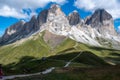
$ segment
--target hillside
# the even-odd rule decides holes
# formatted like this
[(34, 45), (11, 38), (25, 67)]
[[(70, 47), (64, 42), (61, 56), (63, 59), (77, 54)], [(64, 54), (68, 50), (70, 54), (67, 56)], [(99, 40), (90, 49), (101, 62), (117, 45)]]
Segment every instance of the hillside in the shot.
[[(24, 39), (22, 43), (21, 44), (21, 40), (16, 42), (16, 43), (11, 44), (1, 47), (0, 48), (0, 63), (3, 64), (5, 73), (7, 75), (25, 73), (32, 73), (42, 71), (50, 67), (63, 67), (66, 63), (67, 62), (76, 56), (82, 51), (82, 54), (69, 65), (72, 67), (85, 67), (94, 66), (92, 67), (99, 66), (115, 65), (119, 64), (119, 58), (120, 52), (117, 50), (109, 49), (105, 48), (97, 47), (90, 46), (82, 43), (77, 42), (68, 38), (66, 38), (54, 48), (46, 43), (43, 38), (46, 32), (41, 32), (43, 33), (39, 33), (32, 36), (28, 39)], [(45, 58), (45, 61), (43, 60), (44, 61), (41, 60)], [(20, 72), (19, 70), (20, 68)], [(25, 68), (25, 72), (24, 70)]]
[(62, 80), (60, 79), (65, 80), (119, 80), (120, 78), (120, 66), (113, 66), (109, 67), (105, 67), (89, 68), (75, 68), (77, 67), (70, 68), (72, 67), (68, 68), (64, 68), (60, 69), (59, 68), (55, 70), (50, 74), (44, 75), (31, 76), (31, 77), (18, 78), (12, 79), (15, 80), (25, 80), (29, 79), (40, 80), (38, 79), (45, 80)]
[[(1, 46), (13, 43), (19, 40), (23, 40), (22, 39), (31, 37), (34, 34), (47, 30), (46, 34), (43, 38), (48, 45), (52, 45), (54, 47), (60, 43), (60, 41), (64, 40), (65, 38), (66, 37), (81, 43), (90, 45), (92, 46), (103, 47), (120, 50), (120, 40), (119, 42), (120, 37), (116, 31), (115, 30), (113, 19), (113, 18), (110, 13), (109, 13), (104, 9), (99, 9), (95, 10), (95, 12), (85, 19), (82, 19), (78, 12), (79, 11), (74, 10), (73, 12), (69, 13), (69, 15), (65, 15), (60, 6), (56, 4), (52, 4), (51, 7), (45, 10), (43, 10), (36, 16), (34, 15), (28, 22), (22, 21), (20, 21), (8, 27), (3, 35), (0, 40), (0, 46)], [(52, 39), (50, 40), (48, 42), (48, 39)], [(54, 42), (52, 41), (53, 39), (54, 41)], [(50, 31), (51, 33), (49, 33)], [(52, 33), (52, 35), (50, 34)], [(57, 37), (58, 36), (60, 37)]]
[[(61, 79), (61, 78), (57, 76), (60, 75), (63, 79), (64, 80), (68, 79), (69, 80), (79, 80), (84, 78), (87, 80), (95, 80), (96, 76), (98, 80), (102, 80), (104, 78), (107, 80), (119, 78), (118, 76), (120, 73), (119, 67), (120, 63), (120, 37), (116, 31), (115, 30), (113, 21), (113, 17), (104, 9), (98, 9), (90, 16), (83, 20), (80, 16), (78, 12), (76, 10), (70, 13), (67, 17), (62, 10), (59, 5), (55, 4), (53, 4), (49, 9), (43, 10), (39, 13), (37, 17), (33, 16), (30, 21), (26, 22), (24, 21), (20, 21), (8, 27), (3, 35), (0, 39), (0, 64), (2, 64), (3, 70), (6, 78), (10, 76), (8, 75), (18, 76), (21, 74), (29, 74), (41, 73), (43, 74), (36, 76), (30, 76), (30, 79), (33, 79), (35, 77), (36, 80), (40, 77), (42, 77), (46, 80), (50, 79), (53, 80), (57, 80)], [(50, 70), (50, 74), (48, 74), (44, 71), (48, 70)], [(54, 76), (51, 79), (50, 76)], [(97, 71), (96, 72), (97, 69), (101, 69)], [(46, 73), (45, 76), (43, 73)], [(109, 72), (111, 73), (109, 76)], [(52, 71), (51, 69), (52, 66)], [(28, 76), (27, 79), (29, 78)]]
[[(25, 39), (18, 41), (15, 43), (8, 45), (0, 47), (0, 54), (1, 58), (0, 59), (0, 63), (6, 64), (18, 61), (21, 57), (28, 56), (37, 57), (35, 58), (40, 58), (49, 56), (59, 54), (63, 54), (72, 52), (85, 51), (89, 51), (103, 58), (109, 57), (113, 58), (118, 55), (120, 54), (119, 50), (107, 49), (108, 48), (95, 47), (89, 46), (75, 41), (68, 38), (67, 38), (60, 43), (54, 48), (50, 47), (43, 39), (44, 34), (43, 33), (45, 32), (41, 33), (36, 35), (34, 35), (28, 39)], [(112, 54), (114, 53), (117, 55)]]

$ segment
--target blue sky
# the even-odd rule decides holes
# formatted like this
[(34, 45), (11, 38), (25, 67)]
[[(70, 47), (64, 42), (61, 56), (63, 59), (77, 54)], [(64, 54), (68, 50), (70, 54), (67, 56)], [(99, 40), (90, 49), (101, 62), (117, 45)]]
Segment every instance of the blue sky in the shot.
[(103, 8), (105, 9), (113, 16), (114, 20), (115, 29), (119, 31), (120, 29), (120, 0), (0, 0), (0, 36), (2, 36), (6, 28), (15, 23), (19, 21), (20, 20), (22, 20), (29, 21), (32, 16), (34, 15), (38, 15), (41, 10), (46, 9), (50, 7), (50, 5), (55, 3), (59, 4), (66, 15), (67, 15), (74, 10), (77, 10), (79, 13), (82, 19), (83, 17), (83, 19), (87, 16), (91, 15), (95, 10), (99, 8)]

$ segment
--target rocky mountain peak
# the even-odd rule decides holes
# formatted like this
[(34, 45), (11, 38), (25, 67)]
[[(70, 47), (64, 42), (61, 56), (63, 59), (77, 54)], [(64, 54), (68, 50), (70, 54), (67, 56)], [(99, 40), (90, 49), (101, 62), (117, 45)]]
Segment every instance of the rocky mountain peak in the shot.
[(52, 4), (50, 8), (54, 8), (55, 9), (60, 8), (60, 6), (56, 4)]
[[(28, 23), (30, 23), (33, 24), (31, 23), (37, 24), (38, 21), (37, 20), (36, 16), (34, 14), (31, 19)], [(37, 26), (37, 25), (36, 24), (36, 26)]]
[(4, 35), (11, 35), (15, 33), (20, 31), (25, 23), (24, 21), (20, 21), (12, 25), (8, 28), (7, 28), (5, 32), (6, 34)]
[(52, 5), (51, 5), (50, 9), (48, 9), (47, 21), (51, 21), (49, 22), (56, 20), (58, 21), (59, 20), (66, 18), (66, 16), (61, 9), (59, 5), (55, 4), (54, 4)]
[(102, 22), (104, 20), (108, 20), (112, 19), (111, 13), (110, 15), (105, 9), (97, 9), (94, 14), (98, 15), (99, 18), (100, 16), (100, 21)]
[[(52, 42), (50, 43), (54, 43), (54, 39), (59, 42), (59, 38), (57, 39), (56, 40), (56, 36), (55, 37), (51, 37), (55, 35), (49, 35), (51, 32), (52, 34), (59, 35), (63, 35), (70, 38), (80, 42), (94, 44), (95, 41), (96, 45), (100, 45), (98, 44), (100, 43), (96, 42), (95, 38), (101, 36), (105, 37), (106, 36), (111, 36), (116, 34), (116, 32), (114, 28), (113, 19), (111, 15), (106, 11), (103, 9), (99, 9), (94, 12), (94, 14), (88, 17), (83, 21), (80, 17), (79, 13), (75, 10), (72, 12), (66, 17), (66, 16), (62, 10), (59, 5), (53, 4), (49, 9), (41, 11), (37, 18), (35, 17), (37, 16), (33, 16), (30, 21), (25, 23), (24, 21), (21, 21), (9, 27), (6, 31), (2, 38), (0, 38), (0, 45), (5, 43), (6, 44), (11, 43), (26, 37), (32, 36), (33, 33), (36, 34), (38, 30), (39, 31), (41, 32), (46, 30), (50, 32), (50, 33), (48, 33), (47, 33), (45, 38), (46, 42), (50, 42), (48, 41), (51, 39)], [(77, 27), (72, 27), (73, 25)], [(84, 24), (86, 23), (87, 25)], [(48, 37), (50, 36), (50, 38)], [(111, 37), (110, 39), (112, 39)], [(54, 45), (56, 45), (55, 43)], [(80, 25), (77, 25), (78, 24)]]
[(24, 21), (20, 21), (16, 23), (7, 28), (3, 36), (2, 37), (1, 42), (0, 40), (0, 44), (3, 44), (8, 42), (16, 37), (22, 30), (25, 23)]
[(42, 26), (41, 27), (42, 30), (47, 29), (47, 30), (55, 33), (56, 32), (57, 33), (61, 33), (62, 31), (69, 30), (65, 28), (69, 28), (69, 24), (68, 20), (66, 16), (60, 7), (61, 6), (59, 6), (55, 4), (54, 4), (52, 5), (51, 6), (48, 10), (47, 20), (45, 24)]
[(41, 11), (38, 16), (37, 18), (38, 22), (38, 26), (40, 26), (44, 23), (46, 23), (48, 15), (48, 10), (47, 9), (42, 11)]
[(25, 23), (24, 26), (24, 28), (22, 30), (23, 33), (21, 34), (24, 36), (34, 32), (38, 30), (39, 30), (38, 23), (36, 16), (32, 16), (31, 20), (30, 21)]
[(52, 5), (51, 5), (50, 9), (52, 10), (50, 11), (54, 11), (53, 12), (59, 9), (60, 10), (61, 9), (59, 5), (55, 4), (54, 4)]
[[(112, 20), (112, 16), (106, 11), (104, 10), (106, 9), (97, 9), (94, 13), (86, 22), (86, 24), (89, 24), (87, 25), (92, 24), (92, 27), (94, 27), (99, 24), (101, 24), (99, 23), (103, 24), (103, 22), (108, 20)], [(93, 26), (93, 24), (94, 24), (94, 25)]]
[(59, 5), (55, 4), (51, 5), (51, 6), (49, 10), (49, 14), (52, 13), (58, 15), (62, 15), (63, 13)]
[(112, 14), (109, 14), (106, 10), (102, 9), (97, 9), (93, 14), (93, 15), (88, 18), (87, 19), (85, 23), (88, 25), (90, 25), (92, 27), (97, 29), (99, 33), (106, 35), (108, 34), (115, 35), (116, 35), (116, 32), (114, 28), (113, 19), (111, 15)]
[(81, 21), (79, 13), (75, 10), (73, 12), (68, 15), (69, 24), (72, 25), (76, 25)]
[(33, 21), (37, 19), (35, 15), (33, 15), (30, 21), (32, 22)]

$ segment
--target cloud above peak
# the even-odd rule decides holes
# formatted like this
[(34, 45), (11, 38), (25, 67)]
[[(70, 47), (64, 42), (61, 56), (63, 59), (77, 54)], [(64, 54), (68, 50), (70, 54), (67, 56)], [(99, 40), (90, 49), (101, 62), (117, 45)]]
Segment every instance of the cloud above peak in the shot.
[(120, 1), (118, 0), (76, 0), (74, 4), (74, 6), (75, 6), (80, 9), (84, 9), (86, 11), (94, 12), (95, 10), (99, 8), (103, 8), (109, 12), (113, 17), (115, 19), (120, 18), (120, 8), (119, 10), (120, 6)]
[[(35, 12), (35, 9), (40, 8), (44, 8), (47, 4), (51, 2), (56, 3), (60, 5), (62, 5), (66, 3), (68, 1), (66, 0), (0, 0), (0, 16), (8, 17), (12, 17), (16, 18), (21, 19), (29, 18), (31, 14), (31, 17), (33, 14), (37, 14)], [(30, 9), (31, 11), (29, 16), (27, 13), (26, 14), (24, 10), (26, 9)]]
[(22, 18), (26, 18), (27, 16), (28, 15), (21, 13), (23, 12), (19, 12), (14, 8), (10, 8), (9, 6), (5, 5), (1, 7), (0, 12), (0, 16), (9, 17)]
[[(12, 17), (20, 19), (30, 19), (32, 15), (37, 14), (35, 11), (37, 8), (44, 8), (47, 4), (51, 2), (56, 3), (60, 5), (62, 5), (69, 1), (69, 3), (73, 1), (71, 0), (0, 0), (0, 16), (8, 17)], [(86, 11), (94, 12), (95, 10), (99, 8), (103, 8), (107, 10), (113, 17), (115, 19), (120, 18), (120, 8), (119, 10), (120, 6), (120, 1), (118, 0), (75, 0), (74, 5), (75, 6), (80, 9), (84, 9)], [(29, 10), (30, 9), (29, 15), (26, 11)]]

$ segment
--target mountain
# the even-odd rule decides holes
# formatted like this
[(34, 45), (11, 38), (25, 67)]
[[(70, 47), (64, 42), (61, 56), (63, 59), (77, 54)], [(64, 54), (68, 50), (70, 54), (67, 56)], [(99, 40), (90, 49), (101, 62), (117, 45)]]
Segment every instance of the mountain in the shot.
[(79, 13), (75, 10), (76, 11), (74, 11), (67, 16), (69, 17), (67, 17), (70, 25), (76, 25), (80, 23), (81, 21)]
[(48, 14), (48, 10), (45, 10), (41, 11), (37, 18), (38, 22), (38, 26), (40, 26), (45, 23), (46, 23)]
[(99, 67), (103, 66), (114, 65), (119, 65), (119, 57), (120, 51), (118, 50), (111, 49), (99, 47), (96, 47), (92, 46), (77, 42), (67, 37), (53, 34), (51, 32), (47, 31), (42, 31), (44, 32), (38, 33), (33, 35), (28, 38), (25, 38), (21, 40), (15, 42), (15, 43), (0, 47), (0, 64), (3, 64), (3, 68), (4, 72), (6, 75), (21, 74), (27, 74), (39, 72), (43, 71), (51, 67), (58, 67), (63, 68), (63, 67), (66, 63), (67, 62), (72, 59), (78, 55), (82, 52), (83, 53), (79, 56), (73, 61), (72, 62), (70, 66), (71, 68), (74, 67), (84, 68), (85, 67), (94, 67), (92, 68), (99, 66)]
[(71, 13), (67, 16), (66, 16), (62, 10), (59, 5), (53, 4), (50, 8), (42, 11), (40, 13), (38, 16), (39, 17), (33, 16), (29, 22), (25, 22), (21, 21), (11, 26), (6, 30), (4, 36), (3, 34), (2, 38), (0, 42), (0, 46), (1, 45), (12, 43), (18, 40), (31, 36), (36, 33), (41, 32), (45, 30), (47, 30), (53, 34), (64, 36), (68, 37), (78, 42), (80, 42), (91, 45), (96, 46), (102, 46), (110, 48), (119, 49), (120, 49), (120, 43), (119, 39), (120, 39), (119, 35), (117, 33), (114, 28), (113, 18), (112, 17), (108, 12), (103, 9), (98, 9), (90, 16), (85, 19), (86, 20), (81, 19), (79, 14), (76, 10)]
[(90, 25), (92, 25), (90, 26), (97, 29), (99, 33), (106, 35), (107, 34), (116, 35), (117, 34), (114, 28), (113, 18), (112, 17), (108, 12), (103, 9), (100, 9), (96, 10), (94, 14), (88, 19), (87, 20), (85, 23), (85, 24)]
[(2, 40), (0, 41), (0, 45), (2, 45), (15, 42), (15, 41), (28, 37), (37, 32), (41, 32), (45, 30), (47, 30), (52, 33), (54, 34), (68, 37), (78, 42), (80, 42), (91, 45), (96, 46), (102, 46), (111, 48), (120, 49), (120, 43), (119, 39), (120, 39), (119, 35), (117, 33), (114, 28), (113, 18), (112, 17), (108, 12), (103, 9), (97, 9), (92, 15), (88, 17), (84, 20), (81, 19), (79, 14), (76, 10), (71, 13), (67, 16), (64, 13), (61, 9), (59, 5), (53, 4), (50, 8), (45, 10), (41, 11), (37, 18), (35, 17), (37, 16), (33, 16), (29, 22), (25, 22), (21, 21), (11, 26), (6, 30), (4, 35), (2, 36)]
[(22, 31), (22, 34), (21, 35), (25, 36), (31, 33), (33, 33), (39, 29), (38, 26), (38, 22), (35, 16), (33, 16), (30, 21), (25, 23), (23, 27), (24, 27)]
[(14, 42), (14, 40), (18, 37), (16, 36), (20, 36), (20, 32), (21, 34), (22, 30), (24, 27), (23, 27), (25, 23), (24, 21), (20, 21), (7, 28), (3, 36), (2, 37), (0, 44), (6, 44), (10, 42)]
[(70, 27), (70, 26), (65, 14), (63, 13), (60, 7), (60, 6), (53, 4), (55, 5), (52, 5), (48, 11), (47, 20), (47, 22), (43, 25), (42, 25), (40, 30), (42, 31), (43, 30), (47, 30), (56, 34), (66, 35), (68, 33), (65, 31), (68, 31)]
[(80, 19), (80, 14), (76, 11), (71, 12), (67, 17), (62, 10), (59, 5), (54, 4), (48, 9), (44, 10), (40, 12), (38, 16), (33, 16), (30, 21), (26, 22), (22, 21), (20, 21), (12, 25), (8, 28), (6, 30), (4, 34), (0, 40), (0, 64), (3, 64), (3, 69), (5, 73), (5, 74), (10, 75), (15, 74), (20, 74), (31, 73), (40, 72), (52, 67), (59, 67), (60, 69), (64, 67), (67, 63), (66, 62), (72, 61), (68, 67), (64, 69), (68, 70), (70, 68), (89, 68), (94, 68), (98, 66), (103, 68), (103, 66), (108, 66), (119, 65), (120, 63), (120, 38), (114, 28), (112, 16), (106, 11), (103, 9), (99, 9), (94, 12), (91, 16), (88, 16), (84, 21), (81, 17)]
[(79, 13), (76, 11), (74, 11), (67, 16), (64, 13), (61, 9), (59, 5), (53, 4), (50, 8), (45, 10), (41, 11), (37, 18), (34, 15), (29, 22), (25, 22), (21, 21), (13, 25), (8, 28), (3, 36), (1, 41), (0, 44), (2, 45), (14, 42), (20, 39), (22, 39), (26, 37), (28, 37), (37, 32), (41, 32), (45, 30), (47, 30), (52, 33), (55, 34), (68, 37), (78, 42), (80, 42), (91, 45), (96, 46), (102, 46), (109, 47), (117, 49), (120, 49), (118, 46), (120, 45), (119, 37), (117, 34), (117, 33), (114, 28), (113, 19), (111, 15), (106, 11), (103, 9), (99, 9), (95, 11), (92, 15), (88, 17), (84, 20), (81, 19)]

